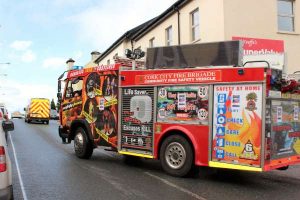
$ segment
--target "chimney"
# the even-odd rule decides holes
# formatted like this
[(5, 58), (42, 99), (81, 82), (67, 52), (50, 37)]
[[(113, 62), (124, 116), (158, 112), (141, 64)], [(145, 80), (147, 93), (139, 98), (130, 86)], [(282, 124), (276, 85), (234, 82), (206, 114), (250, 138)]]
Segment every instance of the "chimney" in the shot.
[(67, 70), (71, 70), (73, 67), (75, 62), (72, 58), (68, 58), (70, 59), (66, 61), (67, 66), (68, 64)]
[(93, 61), (97, 59), (101, 54), (101, 53), (97, 51), (93, 51), (92, 53), (91, 51), (91, 61)]

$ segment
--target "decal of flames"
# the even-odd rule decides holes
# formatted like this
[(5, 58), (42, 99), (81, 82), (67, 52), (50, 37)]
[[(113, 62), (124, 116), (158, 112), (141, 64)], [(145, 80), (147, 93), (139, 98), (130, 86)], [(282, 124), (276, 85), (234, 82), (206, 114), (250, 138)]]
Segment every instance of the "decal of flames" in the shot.
[[(260, 157), (261, 135), (261, 128), (262, 130), (261, 118), (255, 110), (250, 111), (243, 108), (241, 112), (242, 112), (242, 123), (239, 123), (228, 121), (224, 124), (225, 127), (228, 132), (233, 131), (237, 134), (225, 134), (225, 140), (226, 142), (224, 147), (225, 151), (231, 153), (231, 156), (226, 156), (225, 154), (224, 160), (232, 161), (233, 160), (237, 161), (240, 163), (259, 165), (260, 161)], [(226, 119), (231, 119), (235, 117), (232, 111), (231, 98), (228, 98), (225, 103), (227, 110), (225, 114)], [(253, 152), (251, 156), (246, 158), (243, 154), (247, 143), (253, 145)], [(232, 93), (230, 91), (228, 97), (231, 97)]]

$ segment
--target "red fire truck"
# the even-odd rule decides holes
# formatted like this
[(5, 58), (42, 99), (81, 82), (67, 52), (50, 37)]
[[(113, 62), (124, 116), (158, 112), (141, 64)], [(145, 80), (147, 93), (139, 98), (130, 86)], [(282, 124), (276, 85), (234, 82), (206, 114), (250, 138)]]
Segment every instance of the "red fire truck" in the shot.
[(168, 68), (150, 69), (125, 69), (119, 64), (115, 64), (69, 71), (65, 80), (65, 90), (62, 96), (60, 92), (60, 83), (58, 97), (61, 101), (59, 134), (65, 143), (69, 143), (74, 140), (75, 154), (80, 158), (90, 158), (96, 146), (109, 146), (120, 154), (155, 159), (159, 159), (164, 170), (168, 173), (175, 176), (185, 176), (196, 166), (204, 166), (254, 171), (267, 171), (275, 169), (287, 169), (289, 165), (300, 163), (300, 118), (299, 113), (300, 99), (298, 94), (292, 94), (285, 98), (281, 97), (280, 84), (274, 80), (274, 70), (267, 67), (214, 66), (204, 67), (173, 69)]

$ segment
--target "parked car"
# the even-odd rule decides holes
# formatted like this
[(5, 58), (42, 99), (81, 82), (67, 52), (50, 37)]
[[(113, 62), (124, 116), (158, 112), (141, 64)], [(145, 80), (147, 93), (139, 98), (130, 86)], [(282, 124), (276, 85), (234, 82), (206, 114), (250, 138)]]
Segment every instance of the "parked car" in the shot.
[(6, 114), (5, 116), (0, 108), (0, 125), (1, 123), (0, 127), (0, 199), (6, 199), (10, 200), (13, 199), (13, 195), (12, 176), (12, 170), (11, 161), (9, 157), (7, 146), (7, 140), (5, 136), (5, 132), (12, 131), (14, 127), (13, 126), (13, 122), (8, 120), (8, 118)]
[(52, 109), (51, 108), (50, 115), (50, 119), (58, 120), (59, 118), (58, 112), (56, 110)]
[(24, 116), (18, 111), (14, 111), (16, 112), (11, 113), (11, 117), (12, 119), (15, 118), (22, 119)]
[(6, 114), (8, 118), (9, 116), (9, 114), (7, 109), (4, 104), (1, 103), (0, 105), (0, 109), (5, 116)]

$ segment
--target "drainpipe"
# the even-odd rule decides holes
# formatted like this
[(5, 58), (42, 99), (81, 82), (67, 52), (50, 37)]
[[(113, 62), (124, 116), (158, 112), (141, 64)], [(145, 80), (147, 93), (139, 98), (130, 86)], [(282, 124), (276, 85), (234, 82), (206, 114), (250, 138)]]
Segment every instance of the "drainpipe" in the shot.
[[(136, 68), (136, 63), (135, 59), (132, 59), (132, 70), (135, 70)], [(133, 46), (134, 42), (131, 38), (131, 43), (132, 53), (134, 50), (134, 44)]]
[(177, 12), (177, 16), (178, 30), (178, 45), (182, 44), (181, 43), (180, 30), (180, 12), (178, 7), (176, 6), (174, 6), (173, 10)]

